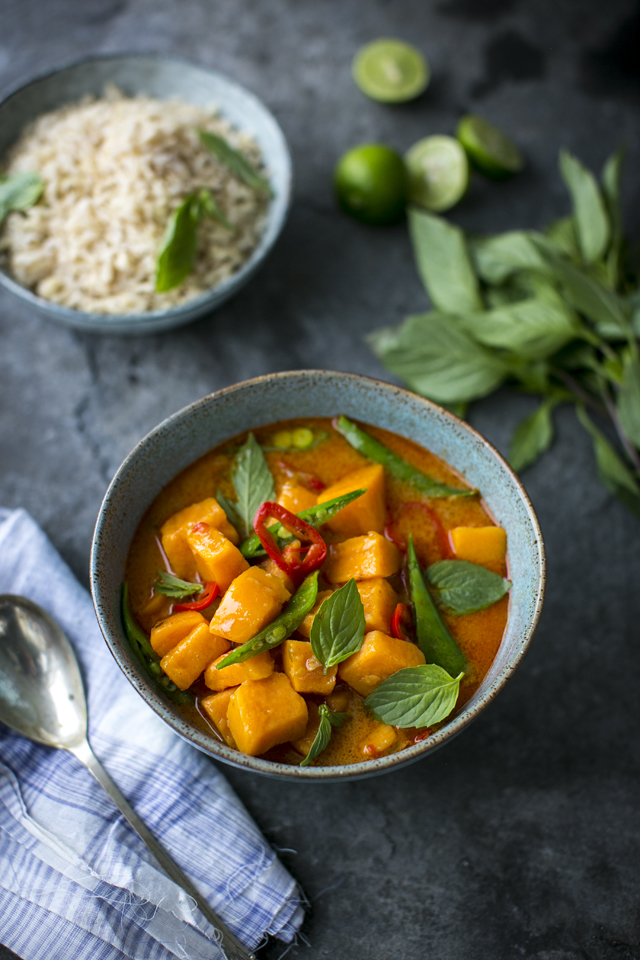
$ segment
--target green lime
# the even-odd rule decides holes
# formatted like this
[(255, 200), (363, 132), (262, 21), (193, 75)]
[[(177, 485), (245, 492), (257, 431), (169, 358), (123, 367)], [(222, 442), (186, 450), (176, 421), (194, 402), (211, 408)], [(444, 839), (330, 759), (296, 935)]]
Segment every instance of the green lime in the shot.
[(491, 179), (505, 179), (521, 170), (524, 165), (524, 158), (514, 143), (492, 124), (478, 116), (466, 114), (459, 122), (456, 133), (459, 140), (464, 147), (473, 166)]
[(342, 156), (335, 169), (334, 183), (338, 201), (344, 211), (362, 222), (373, 225), (388, 225), (401, 219), (407, 203), (407, 176), (403, 160), (397, 153), (388, 147), (378, 144), (367, 144), (353, 148)]
[(429, 82), (430, 72), (426, 59), (415, 47), (395, 39), (383, 38), (370, 43), (359, 50), (352, 63), (352, 74), (356, 84), (362, 92), (374, 100), (389, 103), (404, 102), (415, 98), (425, 90)]
[(466, 193), (469, 182), (469, 165), (466, 153), (457, 140), (449, 136), (437, 135), (422, 139), (412, 146), (405, 156), (405, 161), (409, 178), (409, 197), (411, 201), (435, 212), (442, 212), (454, 206)]

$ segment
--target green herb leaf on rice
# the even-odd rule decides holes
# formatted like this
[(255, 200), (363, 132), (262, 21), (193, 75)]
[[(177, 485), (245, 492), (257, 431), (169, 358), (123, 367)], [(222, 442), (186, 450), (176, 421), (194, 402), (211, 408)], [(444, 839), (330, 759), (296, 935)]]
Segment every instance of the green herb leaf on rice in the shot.
[(0, 225), (10, 212), (24, 211), (35, 205), (42, 195), (45, 185), (38, 173), (31, 171), (24, 171), (13, 175), (0, 177)]
[(242, 153), (236, 150), (221, 136), (202, 130), (197, 130), (200, 140), (204, 147), (208, 150), (236, 176), (249, 186), (257, 191), (272, 196), (272, 190), (268, 181), (258, 173)]

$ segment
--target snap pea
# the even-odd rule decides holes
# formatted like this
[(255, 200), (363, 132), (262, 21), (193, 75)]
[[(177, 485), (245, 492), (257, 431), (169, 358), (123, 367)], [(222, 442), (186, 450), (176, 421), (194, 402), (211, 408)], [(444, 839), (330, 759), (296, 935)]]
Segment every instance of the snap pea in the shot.
[(401, 458), (341, 414), (334, 422), (335, 429), (344, 436), (348, 443), (366, 457), (381, 464), (388, 470), (390, 474), (398, 479), (406, 482), (427, 496), (435, 498), (440, 498), (456, 496), (471, 496), (476, 494), (477, 490), (450, 487), (428, 476)]
[(318, 589), (318, 571), (315, 571), (305, 579), (281, 614), (255, 636), (234, 650), (222, 661), (217, 665), (217, 669), (243, 662), (266, 651), (278, 646), (288, 638), (312, 609), (316, 602)]
[(417, 558), (412, 536), (410, 535), (407, 555), (411, 598), (414, 608), (418, 644), (423, 653), (428, 664), (435, 664), (441, 667), (454, 677), (467, 670), (467, 661), (447, 627), (438, 610), (427, 586)]
[[(297, 516), (315, 529), (317, 529), (331, 520), (345, 507), (365, 493), (366, 489), (358, 489), (328, 501), (303, 510)], [(266, 555), (258, 536), (254, 533), (242, 543), (239, 549), (246, 559), (251, 559), (255, 557)], [(281, 535), (282, 525), (278, 523), (269, 527), (269, 531), (275, 536), (277, 542), (281, 548), (296, 538), (292, 534)]]
[(124, 583), (122, 589), (121, 607), (124, 630), (133, 650), (145, 669), (168, 697), (177, 703), (185, 703), (192, 702), (193, 698), (189, 693), (181, 691), (162, 671), (158, 656), (153, 649), (147, 636), (141, 628), (136, 620), (131, 607), (128, 591), (128, 584)]

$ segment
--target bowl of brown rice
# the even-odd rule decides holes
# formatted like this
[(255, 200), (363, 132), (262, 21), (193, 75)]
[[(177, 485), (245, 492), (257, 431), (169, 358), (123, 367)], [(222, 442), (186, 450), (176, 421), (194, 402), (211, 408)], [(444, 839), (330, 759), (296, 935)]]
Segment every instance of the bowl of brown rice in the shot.
[[(245, 285), (263, 262), (281, 232), (288, 211), (291, 188), (291, 159), (284, 135), (272, 114), (252, 93), (217, 72), (182, 61), (153, 55), (100, 56), (48, 73), (13, 91), (0, 102), (0, 178), (36, 173), (42, 182), (42, 193), (36, 203), (9, 213), (0, 225), (0, 283), (45, 316), (73, 327), (104, 333), (135, 334), (160, 331), (186, 324), (213, 311)], [(199, 211), (188, 275), (169, 289), (160, 290), (159, 254), (171, 239), (184, 245), (182, 210), (202, 194), (210, 199)], [(222, 147), (222, 153), (206, 148), (204, 133)]]

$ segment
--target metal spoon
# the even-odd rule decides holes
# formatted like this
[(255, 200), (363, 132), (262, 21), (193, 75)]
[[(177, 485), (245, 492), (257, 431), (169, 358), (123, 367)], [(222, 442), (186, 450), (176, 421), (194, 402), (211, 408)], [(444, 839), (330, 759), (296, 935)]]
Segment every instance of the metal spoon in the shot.
[(140, 819), (92, 752), (87, 736), (87, 706), (80, 670), (72, 647), (59, 625), (39, 606), (25, 598), (11, 595), (0, 595), (0, 721), (17, 732), (39, 743), (69, 751), (81, 761), (110, 796), (125, 818), (148, 847), (163, 871), (195, 901), (197, 907), (216, 929), (219, 945), (228, 960), (255, 960), (255, 955), (246, 949), (211, 908), (189, 880)]

